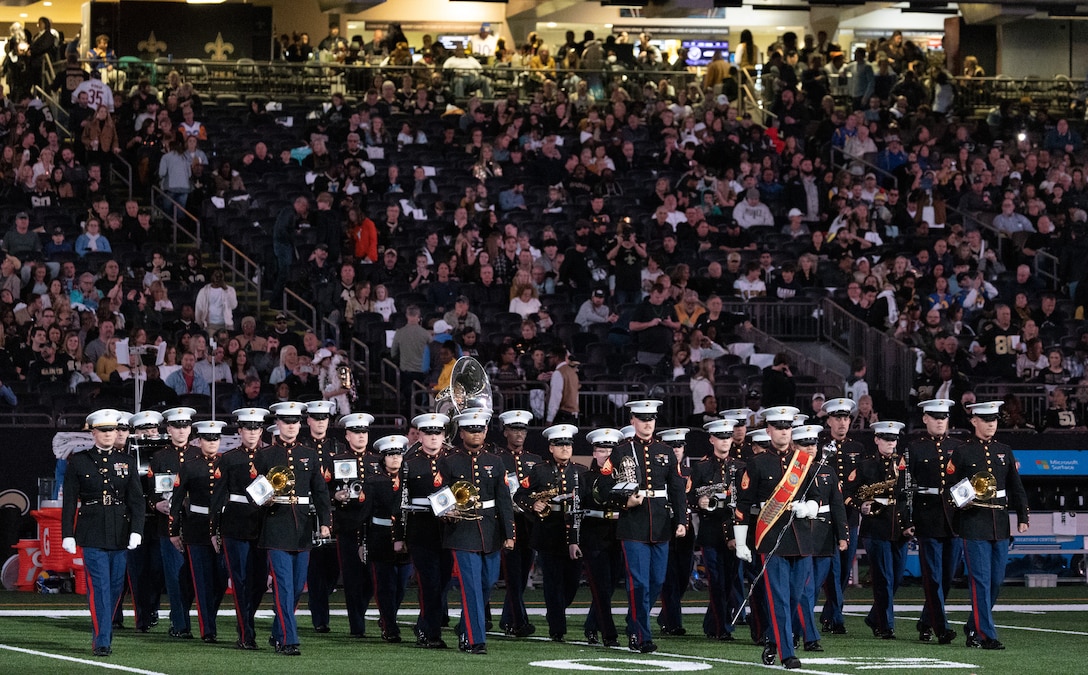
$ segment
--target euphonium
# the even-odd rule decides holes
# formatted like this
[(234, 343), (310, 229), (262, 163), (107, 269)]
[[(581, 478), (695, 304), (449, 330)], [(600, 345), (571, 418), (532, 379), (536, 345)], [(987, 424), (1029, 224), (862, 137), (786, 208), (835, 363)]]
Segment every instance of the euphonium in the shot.
[(991, 499), (996, 496), (996, 479), (993, 474), (988, 471), (980, 471), (970, 478), (972, 486), (975, 491), (977, 499)]
[[(493, 409), (493, 396), (491, 382), (485, 370), (477, 360), (469, 356), (463, 356), (455, 362), (450, 379), (450, 385), (435, 396), (435, 412), (447, 415), (451, 418), (469, 408), (485, 408), (489, 410)], [(457, 427), (451, 422), (447, 430), (447, 437), (453, 438)]]
[(282, 495), (295, 486), (295, 476), (293, 470), (283, 465), (271, 468), (267, 474), (266, 477), (272, 486), (276, 495)]
[(474, 511), (479, 507), (480, 502), (478, 487), (466, 480), (461, 480), (454, 483), (451, 487), (451, 491), (454, 497), (456, 504), (455, 511), (457, 515), (455, 517), (465, 520), (476, 520), (482, 517)]

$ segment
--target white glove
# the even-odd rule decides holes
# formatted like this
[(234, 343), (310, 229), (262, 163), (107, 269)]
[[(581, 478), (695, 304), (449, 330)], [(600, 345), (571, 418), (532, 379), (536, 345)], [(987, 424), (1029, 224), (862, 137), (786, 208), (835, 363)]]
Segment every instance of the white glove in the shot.
[(62, 546), (63, 550), (70, 554), (75, 555), (76, 553), (77, 547), (75, 539), (72, 537), (66, 537), (62, 539)]
[(819, 504), (813, 500), (810, 500), (802, 502), (793, 502), (792, 509), (795, 518), (800, 519), (809, 519), (814, 518), (818, 514)]
[(134, 532), (130, 534), (128, 550), (133, 550), (140, 546), (142, 539), (142, 535)]
[(751, 563), (753, 558), (751, 549), (747, 546), (747, 537), (749, 526), (745, 525), (735, 525), (733, 529), (736, 543), (735, 548), (738, 559)]

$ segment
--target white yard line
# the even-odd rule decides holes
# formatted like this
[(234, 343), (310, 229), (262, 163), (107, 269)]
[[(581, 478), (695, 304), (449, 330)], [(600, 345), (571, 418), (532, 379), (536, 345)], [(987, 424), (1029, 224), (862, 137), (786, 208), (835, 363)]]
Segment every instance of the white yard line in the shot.
[(35, 650), (16, 647), (8, 645), (0, 644), (0, 649), (36, 656), (58, 660), (82, 664), (101, 668), (145, 675), (167, 675), (163, 673), (118, 665), (99, 660), (94, 660), (72, 657)]

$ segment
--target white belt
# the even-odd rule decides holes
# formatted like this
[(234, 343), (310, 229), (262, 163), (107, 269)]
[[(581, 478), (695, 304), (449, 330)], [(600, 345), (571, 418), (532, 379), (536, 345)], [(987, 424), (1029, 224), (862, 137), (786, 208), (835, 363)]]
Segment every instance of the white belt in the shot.
[(278, 504), (287, 504), (310, 505), (310, 497), (277, 496), (274, 496), (271, 502)]
[(932, 487), (927, 487), (925, 488), (917, 488), (917, 494), (926, 495), (940, 495), (940, 488)]
[(883, 505), (887, 505), (891, 503), (889, 498), (885, 497), (877, 497), (879, 498), (874, 498), (872, 501), (879, 503)]
[(656, 490), (638, 490), (636, 494), (645, 498), (668, 498), (667, 489), (660, 489)]
[(189, 507), (190, 512), (195, 514), (208, 515), (209, 513), (209, 507), (191, 504)]
[(605, 519), (618, 519), (620, 513), (612, 511), (592, 510), (588, 510), (584, 512), (585, 517)]
[(495, 500), (491, 500), (481, 501), (478, 508), (482, 510), (485, 509), (489, 509), (494, 508), (496, 504)]
[(389, 518), (385, 518), (373, 517), (370, 522), (375, 525), (390, 527), (392, 526), (392, 520)]
[(414, 506), (418, 506), (427, 507), (428, 510), (430, 510), (431, 504), (428, 498), (412, 498), (409, 503)]
[(248, 504), (249, 500), (246, 495), (238, 494), (229, 494), (229, 501), (237, 503)]
[(995, 498), (1005, 498), (1006, 496), (1006, 491), (1004, 490), (998, 490), (995, 495)]
[(821, 505), (818, 509), (818, 513), (830, 513), (830, 505)]
[(410, 505), (401, 510), (411, 512), (415, 512), (424, 513), (422, 512), (432, 513), (433, 511), (430, 506), (414, 505)]
[(729, 497), (728, 493), (724, 493), (718, 492), (720, 493), (714, 493), (710, 496), (712, 496), (717, 499), (722, 500), (726, 499)]

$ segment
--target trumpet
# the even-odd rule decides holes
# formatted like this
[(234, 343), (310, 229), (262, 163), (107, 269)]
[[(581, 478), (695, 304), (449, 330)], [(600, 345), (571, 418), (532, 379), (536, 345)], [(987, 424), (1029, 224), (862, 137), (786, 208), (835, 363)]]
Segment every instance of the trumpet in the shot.
[(714, 495), (721, 493), (731, 493), (729, 484), (725, 482), (719, 482), (695, 488), (697, 497), (709, 497), (709, 502), (706, 511), (713, 511), (728, 505), (724, 500)]
[(479, 507), (480, 502), (479, 495), (479, 489), (469, 481), (461, 480), (454, 483), (451, 488), (456, 504), (455, 508), (449, 515), (455, 519), (466, 520), (478, 520), (482, 517), (474, 511)]
[(558, 496), (559, 492), (558, 488), (552, 488), (532, 493), (529, 496), (533, 502), (540, 501), (545, 503), (544, 508), (537, 514), (542, 520), (551, 514), (552, 508), (550, 500)]
[(279, 496), (284, 495), (295, 487), (295, 476), (293, 470), (285, 466), (275, 466), (269, 470), (266, 476), (274, 491), (275, 495)]
[(348, 398), (351, 403), (355, 403), (358, 396), (354, 380), (354, 376), (351, 367), (346, 364), (342, 364), (335, 367), (341, 388), (347, 390), (348, 394)]
[(349, 482), (345, 487), (349, 500), (357, 500), (363, 491), (363, 481), (357, 479)]

